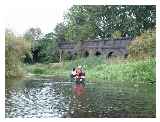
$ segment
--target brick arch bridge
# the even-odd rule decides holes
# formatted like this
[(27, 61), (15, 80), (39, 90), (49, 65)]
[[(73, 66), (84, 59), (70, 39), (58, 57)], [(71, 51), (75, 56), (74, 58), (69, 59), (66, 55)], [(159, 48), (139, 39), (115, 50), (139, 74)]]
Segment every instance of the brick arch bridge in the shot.
[(128, 54), (127, 46), (133, 39), (129, 37), (122, 37), (124, 38), (107, 39), (102, 39), (82, 41), (80, 43), (70, 42), (59, 42), (58, 44), (59, 50), (61, 55), (66, 54), (67, 54), (72, 57), (77, 55), (79, 53), (83, 56), (85, 57), (93, 55), (99, 56), (100, 55), (105, 55), (107, 58), (116, 56), (126, 57)]

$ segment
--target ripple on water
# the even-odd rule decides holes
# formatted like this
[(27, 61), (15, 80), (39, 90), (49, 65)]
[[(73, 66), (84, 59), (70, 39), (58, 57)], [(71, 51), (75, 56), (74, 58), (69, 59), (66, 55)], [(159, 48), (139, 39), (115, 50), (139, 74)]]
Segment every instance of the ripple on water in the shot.
[[(155, 106), (152, 102), (151, 98), (143, 94), (147, 93), (142, 90), (140, 95), (133, 93), (134, 89), (132, 87), (130, 92), (125, 90), (127, 89), (123, 89), (116, 86), (112, 87), (111, 85), (105, 84), (100, 85), (92, 84), (87, 84), (85, 88), (85, 93), (81, 96), (77, 96), (72, 90), (73, 87), (71, 83), (65, 83), (59, 82), (55, 83), (51, 80), (47, 81), (42, 81), (42, 82), (34, 80), (35, 81), (29, 81), (22, 87), (17, 86), (9, 88), (6, 88), (5, 108), (6, 114), (5, 112), (6, 117), (16, 117), (37, 118), (60, 117), (123, 117), (127, 117), (129, 116), (136, 117), (136, 115), (128, 115), (132, 112), (137, 110), (142, 114), (144, 109), (149, 111), (147, 115), (147, 111), (144, 115), (148, 117), (151, 112), (153, 117), (154, 113)], [(144, 108), (146, 104), (150, 105), (150, 111), (149, 108)]]

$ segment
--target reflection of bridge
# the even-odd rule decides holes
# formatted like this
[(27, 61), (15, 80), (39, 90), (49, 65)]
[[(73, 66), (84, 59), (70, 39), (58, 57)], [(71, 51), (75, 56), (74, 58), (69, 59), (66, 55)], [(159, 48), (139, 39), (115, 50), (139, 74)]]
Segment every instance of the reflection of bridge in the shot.
[(62, 54), (67, 54), (71, 56), (76, 56), (78, 52), (84, 56), (86, 57), (90, 55), (96, 55), (96, 56), (100, 55), (104, 55), (109, 58), (109, 57), (116, 56), (121, 56), (126, 57), (128, 53), (127, 47), (130, 41), (132, 41), (132, 38), (126, 37), (128, 38), (124, 37), (126, 38), (107, 39), (102, 39), (85, 41), (78, 43), (65, 42), (61, 42), (57, 45), (59, 45), (59, 50), (60, 50)]

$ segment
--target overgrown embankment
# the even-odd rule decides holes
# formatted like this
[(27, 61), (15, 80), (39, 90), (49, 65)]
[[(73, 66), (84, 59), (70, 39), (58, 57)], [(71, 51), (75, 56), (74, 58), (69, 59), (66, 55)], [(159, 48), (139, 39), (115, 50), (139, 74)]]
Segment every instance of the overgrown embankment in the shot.
[(138, 60), (129, 59), (125, 60), (117, 59), (107, 60), (103, 57), (90, 57), (88, 58), (83, 58), (68, 62), (58, 63), (49, 64), (43, 65), (45, 64), (26, 65), (25, 67), (28, 73), (29, 73), (42, 76), (48, 75), (55, 76), (59, 76), (68, 77), (69, 79), (69, 75), (73, 67), (75, 67), (79, 64), (80, 65), (82, 65), (86, 72), (86, 78), (89, 80), (94, 80), (99, 81), (97, 80), (103, 81), (101, 80), (108, 81), (142, 81), (140, 82), (146, 81), (150, 81), (154, 82), (156, 79), (156, 63), (154, 58), (148, 58), (141, 60), (140, 59)]

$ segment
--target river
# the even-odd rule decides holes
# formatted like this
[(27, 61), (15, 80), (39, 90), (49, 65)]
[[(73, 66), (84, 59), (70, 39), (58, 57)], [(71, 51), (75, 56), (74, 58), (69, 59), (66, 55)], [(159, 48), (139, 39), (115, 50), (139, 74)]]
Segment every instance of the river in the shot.
[(81, 84), (77, 84), (67, 81), (60, 81), (52, 79), (30, 79), (28, 80), (6, 81), (8, 84), (6, 82), (5, 97), (5, 117), (8, 118), (51, 118), (67, 118), (65, 117), (74, 118), (98, 118), (107, 117), (111, 118), (128, 117), (156, 117), (155, 92), (155, 86), (150, 84), (127, 84), (107, 82), (90, 83), (86, 83), (85, 86)]

